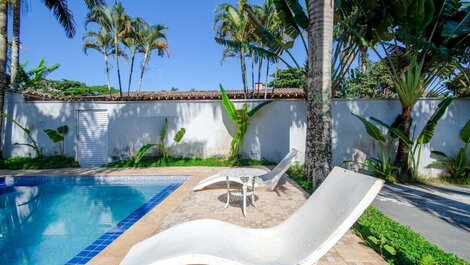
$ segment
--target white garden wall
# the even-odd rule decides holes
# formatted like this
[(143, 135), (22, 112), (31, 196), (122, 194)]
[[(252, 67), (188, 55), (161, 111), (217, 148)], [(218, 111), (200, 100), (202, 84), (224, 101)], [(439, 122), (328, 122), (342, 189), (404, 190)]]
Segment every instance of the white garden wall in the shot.
[[(176, 131), (183, 126), (187, 129), (182, 143), (174, 147), (175, 155), (195, 157), (224, 156), (228, 154), (231, 138), (235, 128), (218, 100), (151, 101), (147, 102), (74, 102), (24, 101), (22, 95), (6, 93), (5, 109), (18, 123), (28, 126), (46, 154), (53, 154), (58, 149), (49, 140), (43, 130), (67, 124), (70, 130), (66, 144), (66, 155), (76, 157), (77, 127), (77, 110), (99, 109), (107, 110), (109, 119), (108, 132), (109, 160), (133, 156), (143, 144), (156, 142), (165, 117), (168, 118), (170, 132), (167, 138), (171, 139)], [(306, 106), (303, 100), (286, 100), (276, 101), (266, 106), (253, 117), (244, 142), (243, 153), (253, 158), (279, 161), (293, 147), (303, 152), (299, 160), (303, 161), (305, 134)], [(350, 112), (357, 113), (366, 117), (374, 116), (390, 124), (400, 112), (400, 103), (395, 100), (333, 100), (332, 105), (333, 127), (333, 163), (338, 166), (343, 160), (364, 159), (359, 150), (366, 154), (375, 154), (377, 148), (360, 123)], [(470, 116), (470, 99), (456, 99), (452, 104), (439, 124), (431, 144), (425, 148), (422, 156), (423, 166), (431, 162), (429, 157), (430, 149), (437, 149), (454, 155), (462, 144), (457, 133)], [(13, 144), (27, 142), (26, 138), (19, 128), (10, 122), (5, 121), (4, 157), (33, 155), (32, 150), (27, 147)], [(413, 116), (419, 131), (432, 113), (440, 100), (421, 100), (414, 109)], [(251, 107), (260, 101), (249, 101)], [(426, 173), (437, 173), (428, 169)], [(243, 101), (237, 101), (240, 107)]]

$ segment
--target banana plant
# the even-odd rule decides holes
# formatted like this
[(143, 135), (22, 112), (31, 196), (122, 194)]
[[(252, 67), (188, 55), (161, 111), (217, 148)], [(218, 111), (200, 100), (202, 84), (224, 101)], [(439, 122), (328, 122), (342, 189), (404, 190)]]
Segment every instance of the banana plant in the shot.
[(377, 141), (380, 147), (380, 152), (377, 158), (371, 157), (369, 155), (364, 163), (360, 163), (356, 161), (343, 161), (346, 163), (357, 163), (362, 165), (368, 170), (375, 176), (382, 179), (392, 183), (396, 182), (396, 178), (393, 174), (394, 171), (399, 171), (400, 168), (393, 165), (392, 159), (389, 153), (394, 143), (394, 138), (387, 137), (379, 128), (364, 118), (356, 114), (352, 114), (360, 120), (363, 124), (369, 136), (370, 136)]
[(181, 141), (185, 134), (186, 130), (185, 128), (180, 128), (173, 138), (174, 142), (168, 147), (166, 146), (164, 142), (166, 137), (168, 125), (168, 121), (166, 117), (165, 119), (164, 125), (162, 128), (160, 132), (159, 141), (159, 143), (151, 144), (147, 144), (141, 147), (138, 152), (133, 159), (134, 165), (138, 165), (142, 158), (147, 154), (149, 150), (156, 146), (157, 147), (158, 147), (163, 158), (165, 159), (171, 156), (171, 151), (174, 146), (175, 145), (181, 142)]
[(461, 140), (464, 142), (464, 146), (459, 149), (457, 156), (453, 157), (447, 155), (443, 152), (435, 150), (431, 151), (431, 156), (438, 160), (432, 162), (429, 166), (443, 167), (447, 169), (451, 177), (457, 179), (462, 179), (469, 175), (470, 171), (470, 166), (467, 161), (467, 148), (470, 141), (470, 118), (461, 130), (459, 135)]
[(48, 136), (51, 141), (58, 144), (60, 156), (64, 156), (65, 137), (69, 130), (67, 125), (64, 125), (59, 127), (55, 130), (51, 129), (47, 129), (43, 131), (48, 135)]
[[(438, 104), (437, 108), (424, 127), (421, 131), (415, 140), (413, 136), (410, 138), (401, 130), (388, 125), (381, 121), (373, 117), (370, 119), (387, 128), (392, 134), (402, 140), (405, 145), (407, 146), (410, 151), (410, 154), (408, 162), (410, 166), (412, 180), (417, 180), (418, 176), (418, 172), (420, 161), (422, 149), (423, 145), (429, 143), (434, 135), (437, 124), (440, 119), (444, 114), (451, 103), (453, 99), (450, 97), (446, 97)], [(414, 125), (413, 131), (415, 131), (417, 125)]]
[(230, 118), (232, 122), (236, 125), (236, 132), (231, 142), (230, 148), (229, 159), (237, 159), (239, 154), (240, 146), (242, 146), (245, 135), (248, 128), (251, 117), (264, 106), (272, 102), (273, 101), (267, 101), (260, 104), (248, 111), (248, 106), (245, 102), (241, 109), (236, 109), (234, 104), (230, 100), (227, 94), (222, 85), (220, 85), (221, 97), (223, 106), (227, 114)]
[(42, 148), (39, 148), (39, 147), (36, 140), (32, 137), (31, 132), (29, 129), (23, 126), (16, 121), (6, 113), (2, 113), (2, 116), (8, 120), (12, 122), (20, 128), (27, 136), (31, 142), (31, 144), (29, 143), (14, 143), (14, 145), (22, 145), (27, 146), (31, 148), (35, 151), (36, 155), (36, 157), (42, 157), (43, 155)]

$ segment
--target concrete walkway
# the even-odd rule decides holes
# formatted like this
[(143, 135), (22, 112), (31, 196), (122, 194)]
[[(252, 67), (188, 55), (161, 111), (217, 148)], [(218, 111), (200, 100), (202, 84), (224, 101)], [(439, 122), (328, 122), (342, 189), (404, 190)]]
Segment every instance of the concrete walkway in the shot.
[(425, 185), (408, 185), (394, 184), (385, 186), (373, 203), (374, 206), (393, 219), (419, 233), (429, 241), (435, 244), (445, 251), (453, 253), (470, 262), (470, 188), (458, 186), (442, 185), (429, 186)]

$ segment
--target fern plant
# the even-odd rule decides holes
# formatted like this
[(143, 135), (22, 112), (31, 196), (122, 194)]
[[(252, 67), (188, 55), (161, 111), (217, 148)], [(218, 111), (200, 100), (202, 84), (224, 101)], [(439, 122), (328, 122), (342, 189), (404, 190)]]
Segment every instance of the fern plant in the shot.
[(248, 106), (245, 102), (241, 109), (236, 109), (234, 104), (231, 102), (222, 85), (220, 85), (221, 97), (223, 106), (227, 114), (230, 118), (232, 122), (236, 125), (236, 132), (231, 142), (230, 148), (229, 159), (236, 159), (238, 158), (240, 146), (242, 146), (245, 135), (249, 125), (250, 120), (254, 115), (258, 111), (263, 107), (273, 101), (267, 101), (260, 104), (248, 111)]

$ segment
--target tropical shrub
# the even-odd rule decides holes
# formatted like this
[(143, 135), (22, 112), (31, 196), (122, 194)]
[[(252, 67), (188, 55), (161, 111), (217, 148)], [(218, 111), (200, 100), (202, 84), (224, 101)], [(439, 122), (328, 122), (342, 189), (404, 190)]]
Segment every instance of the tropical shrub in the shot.
[(159, 148), (161, 156), (165, 159), (169, 158), (171, 155), (171, 151), (174, 146), (175, 145), (181, 142), (182, 138), (183, 138), (186, 131), (186, 129), (184, 128), (179, 129), (175, 135), (173, 139), (173, 143), (169, 146), (166, 146), (165, 143), (166, 133), (167, 135), (168, 121), (166, 117), (165, 119), (164, 125), (162, 128), (160, 132), (160, 136), (159, 138), (160, 142), (155, 144), (147, 144), (141, 147), (137, 154), (136, 155), (133, 160), (135, 166), (136, 165), (137, 165), (148, 152), (151, 149), (155, 146)]
[(13, 157), (0, 160), (0, 168), (5, 169), (15, 170), (26, 169), (44, 169), (67, 168), (74, 168), (79, 167), (79, 164), (72, 158), (60, 156), (44, 156), (42, 157), (37, 157), (33, 158), (29, 157)]
[(69, 130), (67, 125), (64, 125), (59, 127), (55, 130), (51, 129), (47, 129), (43, 131), (48, 135), (48, 136), (51, 141), (58, 144), (60, 157), (61, 156), (65, 156), (64, 155), (65, 137)]
[(43, 156), (43, 152), (42, 148), (39, 148), (39, 147), (36, 140), (32, 137), (31, 132), (29, 129), (23, 126), (16, 121), (7, 114), (6, 113), (2, 113), (2, 116), (8, 120), (12, 122), (20, 128), (27, 136), (31, 142), (32, 143), (14, 143), (14, 145), (22, 145), (27, 146), (31, 148), (35, 151), (37, 157), (39, 158)]
[(19, 85), (20, 89), (31, 88), (38, 86), (46, 80), (47, 75), (58, 69), (61, 66), (58, 64), (54, 64), (47, 67), (45, 59), (42, 59), (37, 67), (33, 68), (29, 70), (25, 70), (25, 67), (29, 64), (26, 62), (20, 64), (18, 75)]
[(230, 100), (228, 96), (222, 86), (220, 84), (222, 103), (227, 114), (236, 126), (236, 132), (231, 142), (230, 148), (229, 159), (236, 159), (238, 158), (240, 146), (242, 146), (245, 135), (249, 125), (249, 122), (252, 116), (263, 107), (273, 101), (267, 101), (260, 104), (248, 111), (248, 106), (245, 102), (241, 109), (236, 109), (234, 104)]
[(435, 150), (431, 151), (431, 156), (437, 159), (428, 166), (433, 166), (446, 168), (448, 171), (450, 180), (458, 182), (464, 181), (465, 178), (469, 178), (470, 174), (470, 166), (467, 161), (467, 148), (470, 141), (470, 118), (461, 130), (459, 135), (461, 140), (464, 142), (464, 146), (459, 149), (459, 151), (455, 157), (448, 156), (443, 152)]
[[(402, 140), (409, 150), (410, 154), (408, 162), (410, 167), (411, 172), (411, 180), (416, 181), (418, 178), (418, 172), (423, 144), (428, 144), (431, 140), (434, 134), (438, 122), (445, 112), (452, 101), (452, 97), (447, 97), (438, 104), (437, 108), (424, 127), (421, 131), (416, 139), (414, 139), (413, 134), (411, 138), (407, 136), (403, 131), (397, 128), (388, 125), (379, 120), (372, 117), (372, 119), (388, 129), (391, 133)], [(416, 124), (411, 126), (416, 128)]]
[(373, 124), (362, 117), (358, 115), (352, 114), (356, 117), (362, 122), (369, 136), (376, 140), (380, 147), (380, 152), (378, 158), (368, 156), (365, 162), (363, 163), (355, 161), (346, 161), (344, 162), (351, 163), (349, 162), (361, 164), (375, 176), (384, 180), (392, 183), (396, 182), (396, 178), (393, 174), (394, 171), (398, 171), (401, 169), (399, 167), (393, 166), (392, 159), (390, 153), (394, 142), (394, 138), (385, 136), (380, 129)]
[(305, 73), (305, 69), (301, 68), (290, 68), (286, 69), (282, 69), (277, 71), (272, 75), (274, 79), (274, 80), (268, 83), (268, 87), (283, 88), (305, 88), (306, 86)]

